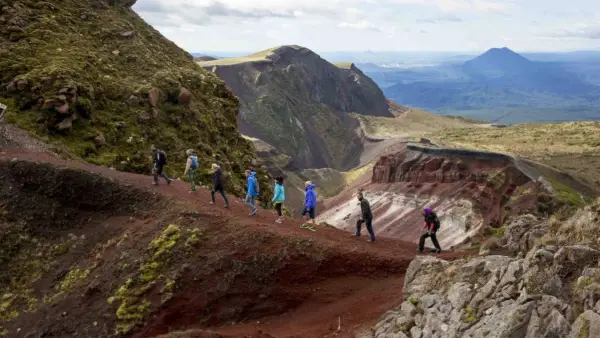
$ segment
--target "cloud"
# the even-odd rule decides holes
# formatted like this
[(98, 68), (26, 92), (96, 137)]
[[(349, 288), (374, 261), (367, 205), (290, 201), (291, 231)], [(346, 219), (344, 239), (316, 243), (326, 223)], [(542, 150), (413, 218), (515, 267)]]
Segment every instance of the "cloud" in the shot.
[(600, 40), (600, 26), (583, 26), (578, 28), (564, 29), (560, 31), (548, 34), (549, 37), (558, 38), (571, 38)]
[(352, 23), (346, 22), (342, 22), (338, 24), (338, 27), (343, 28), (347, 28), (361, 30), (366, 30), (381, 31), (381, 29), (372, 23), (365, 20), (363, 20), (358, 22)]
[(431, 6), (436, 7), (443, 12), (468, 12), (507, 13), (512, 7), (512, 0), (495, 1), (489, 0), (380, 0), (398, 4), (414, 5)]
[(461, 18), (454, 14), (448, 13), (449, 14), (444, 14), (436, 17), (423, 19), (417, 19), (417, 22), (422, 23), (430, 23), (451, 22), (460, 22), (464, 21)]
[[(297, 18), (306, 14), (315, 15), (335, 16), (339, 10), (342, 0), (301, 0), (258, 0), (252, 1), (242, 0), (140, 0), (132, 8), (143, 17), (155, 24), (162, 24), (162, 20), (153, 14), (173, 15), (178, 17), (190, 24), (203, 25), (212, 19), (225, 18), (263, 19), (268, 18)], [(362, 2), (366, 0), (350, 0)]]

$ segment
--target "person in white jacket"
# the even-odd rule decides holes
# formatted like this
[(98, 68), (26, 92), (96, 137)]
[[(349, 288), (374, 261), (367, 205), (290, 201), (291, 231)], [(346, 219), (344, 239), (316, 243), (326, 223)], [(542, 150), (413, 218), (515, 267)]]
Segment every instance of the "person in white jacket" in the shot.
[(199, 165), (197, 157), (195, 153), (192, 149), (188, 149), (186, 152), (187, 156), (188, 156), (185, 169), (184, 176), (188, 175), (188, 179), (190, 183), (190, 193), (192, 193), (196, 191), (195, 184), (195, 174), (197, 169)]

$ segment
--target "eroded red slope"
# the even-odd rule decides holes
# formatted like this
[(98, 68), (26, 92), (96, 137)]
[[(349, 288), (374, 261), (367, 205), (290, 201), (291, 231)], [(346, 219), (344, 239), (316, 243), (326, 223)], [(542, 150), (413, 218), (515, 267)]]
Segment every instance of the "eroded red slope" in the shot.
[[(25, 312), (3, 325), (8, 331), (8, 337), (58, 336), (65, 337), (109, 337), (120, 322), (116, 317), (118, 302), (108, 304), (107, 300), (129, 279), (138, 277), (140, 266), (148, 256), (147, 248), (150, 241), (160, 235), (167, 224), (178, 224), (186, 237), (189, 230), (198, 229), (202, 232), (202, 243), (191, 252), (181, 243), (173, 247), (173, 255), (168, 266), (164, 266), (155, 284), (141, 294), (150, 304), (148, 316), (127, 335), (150, 337), (177, 331), (184, 337), (210, 336), (209, 332), (225, 336), (321, 337), (336, 333), (339, 319), (341, 327), (336, 336), (349, 337), (378, 318), (382, 313), (401, 303), (401, 288), (404, 271), (415, 254), (413, 244), (381, 237), (374, 245), (352, 238), (349, 233), (327, 227), (319, 227), (315, 233), (300, 229), (300, 223), (290, 221), (281, 226), (273, 224), (275, 216), (269, 211), (260, 209), (258, 217), (249, 217), (241, 201), (232, 197), (231, 209), (209, 205), (209, 190), (201, 189), (195, 194), (189, 194), (187, 183), (181, 182), (153, 187), (150, 177), (120, 172), (101, 167), (61, 159), (51, 154), (11, 151), (0, 154), (0, 161), (8, 168), (15, 162), (24, 170), (21, 174), (5, 174), (11, 183), (1, 195), (27, 201), (23, 196), (46, 196), (41, 201), (50, 214), (44, 223), (53, 233), (42, 239), (51, 244), (64, 237), (82, 238), (77, 247), (58, 259), (52, 269), (43, 273), (33, 287), (32, 295), (36, 301), (35, 311)], [(100, 187), (84, 194), (68, 189), (81, 189), (86, 185), (72, 172), (62, 176), (62, 168), (80, 169), (108, 178), (106, 191)], [(88, 209), (101, 198), (111, 202), (109, 191), (115, 196), (141, 196), (139, 203), (129, 197), (127, 209), (114, 208), (108, 214)], [(57, 294), (69, 272), (76, 267), (91, 269), (89, 274), (72, 283), (68, 293)], [(18, 205), (4, 199), (3, 204), (12, 218), (34, 214), (28, 209), (19, 214)], [(66, 228), (53, 228), (66, 211), (76, 222), (63, 222)], [(172, 296), (164, 301), (164, 290), (171, 279), (175, 284)], [(45, 167), (39, 172), (35, 161), (57, 165), (56, 169)], [(71, 192), (81, 197), (78, 202), (68, 198)], [(56, 296), (50, 301), (42, 301), (43, 295)], [(454, 253), (443, 253), (444, 258), (454, 258)], [(70, 181), (55, 181), (70, 176)], [(45, 177), (36, 177), (43, 171)], [(62, 196), (71, 202), (68, 206)]]

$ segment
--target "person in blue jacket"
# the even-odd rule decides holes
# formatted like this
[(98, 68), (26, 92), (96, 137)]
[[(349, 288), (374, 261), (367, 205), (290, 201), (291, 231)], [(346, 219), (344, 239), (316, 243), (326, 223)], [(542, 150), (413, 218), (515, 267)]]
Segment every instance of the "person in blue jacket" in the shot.
[(284, 218), (282, 212), (282, 206), (285, 200), (285, 192), (283, 184), (283, 177), (280, 176), (275, 178), (275, 182), (274, 195), (272, 202), (277, 213), (279, 217), (276, 221), (276, 223), (283, 224)]
[(301, 214), (306, 222), (307, 220), (307, 215), (310, 219), (311, 223), (314, 223), (315, 215), (315, 211), (317, 200), (317, 196), (314, 190), (315, 186), (312, 182), (308, 181), (305, 184), (305, 193), (304, 208)]
[(248, 179), (247, 184), (247, 193), (245, 201), (246, 205), (251, 209), (250, 216), (255, 216), (257, 212), (257, 207), (256, 209), (255, 202), (256, 198), (259, 194), (259, 186), (258, 181), (256, 177), (256, 171), (250, 169), (246, 171), (246, 175)]

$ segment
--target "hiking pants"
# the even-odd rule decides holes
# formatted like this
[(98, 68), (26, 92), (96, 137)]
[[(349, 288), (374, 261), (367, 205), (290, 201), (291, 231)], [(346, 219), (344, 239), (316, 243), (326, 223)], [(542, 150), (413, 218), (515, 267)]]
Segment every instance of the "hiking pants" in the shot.
[(215, 193), (218, 192), (220, 193), (224, 200), (226, 205), (228, 205), (228, 200), (224, 192), (224, 191), (223, 187), (219, 186), (215, 187), (214, 186), (211, 190), (211, 194), (212, 202), (215, 203)]
[(162, 177), (169, 183), (170, 181), (169, 177), (163, 171), (163, 166), (155, 164), (153, 169), (153, 173), (154, 179), (155, 184), (158, 184), (158, 178), (159, 176)]
[(275, 205), (275, 209), (279, 217), (282, 217), (282, 203), (278, 202), (276, 202)]
[(256, 196), (252, 196), (248, 194), (247, 195), (245, 199), (245, 203), (251, 210), (255, 210), (256, 209), (255, 204)]
[(195, 184), (195, 179), (196, 169), (189, 169), (188, 173), (188, 177), (190, 184), (190, 191), (196, 191)]
[(437, 240), (436, 233), (435, 231), (431, 232), (426, 232), (421, 235), (419, 243), (419, 251), (423, 251), (424, 247), (425, 239), (429, 237), (431, 237), (431, 240), (436, 249), (441, 250), (440, 246)]
[(360, 218), (357, 222), (356, 227), (357, 225), (356, 236), (359, 237), (360, 237), (361, 233), (362, 223), (364, 222), (368, 232), (369, 232), (370, 236), (372, 241), (375, 241), (375, 235), (372, 226), (372, 219), (367, 220), (361, 219)]

